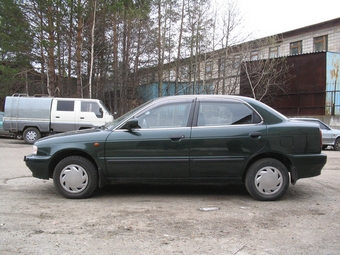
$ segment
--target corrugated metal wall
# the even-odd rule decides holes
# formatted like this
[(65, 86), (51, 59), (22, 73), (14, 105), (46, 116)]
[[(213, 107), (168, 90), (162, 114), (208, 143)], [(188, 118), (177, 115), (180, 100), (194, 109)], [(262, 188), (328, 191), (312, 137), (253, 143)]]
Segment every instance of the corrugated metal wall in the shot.
[[(293, 77), (289, 83), (286, 93), (277, 94), (277, 98), (268, 104), (285, 115), (290, 116), (307, 116), (324, 115), (333, 116), (340, 115), (340, 84), (338, 75), (340, 70), (340, 53), (322, 52), (315, 53), (305, 54), (287, 57), (287, 63), (293, 67), (290, 70), (290, 74)], [(244, 92), (243, 95), (247, 95), (247, 91), (246, 86), (250, 86), (245, 82), (241, 82), (241, 93)]]

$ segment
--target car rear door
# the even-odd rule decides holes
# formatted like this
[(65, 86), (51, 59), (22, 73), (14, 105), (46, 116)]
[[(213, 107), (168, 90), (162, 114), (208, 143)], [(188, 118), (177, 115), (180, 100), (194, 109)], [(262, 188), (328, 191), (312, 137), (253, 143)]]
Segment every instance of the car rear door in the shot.
[(189, 178), (189, 152), (191, 128), (188, 124), (193, 112), (192, 99), (182, 99), (180, 100), (170, 100), (150, 107), (136, 116), (140, 127), (130, 131), (123, 127), (111, 133), (106, 142), (106, 160), (108, 175), (111, 178), (150, 179), (173, 178)]
[(198, 124), (192, 128), (190, 151), (190, 173), (192, 178), (240, 178), (247, 159), (263, 148), (267, 138), (267, 128), (258, 114), (249, 106), (243, 102), (235, 100), (218, 98), (220, 99), (200, 99), (196, 106), (194, 123)]

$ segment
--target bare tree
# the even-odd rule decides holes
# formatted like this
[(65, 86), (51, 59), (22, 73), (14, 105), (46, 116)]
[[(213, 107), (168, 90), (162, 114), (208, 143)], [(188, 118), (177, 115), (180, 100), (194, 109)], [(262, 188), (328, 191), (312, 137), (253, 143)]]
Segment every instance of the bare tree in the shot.
[(212, 52), (213, 56), (212, 57), (216, 64), (213, 70), (214, 84), (214, 93), (219, 94), (237, 94), (239, 86), (239, 76), (240, 70), (238, 65), (236, 64), (239, 60), (238, 49), (236, 45), (244, 43), (249, 38), (249, 34), (245, 33), (242, 24), (243, 20), (243, 16), (239, 8), (237, 0), (228, 0), (221, 5), (216, 7), (214, 24), (214, 35), (215, 35)]
[(83, 4), (81, 0), (77, 0), (76, 10), (77, 14), (77, 26), (76, 33), (77, 31), (76, 42), (76, 66), (77, 86), (77, 94), (82, 98), (83, 98), (83, 94), (82, 75), (82, 56), (81, 51), (82, 53), (83, 39)]
[[(275, 36), (253, 41), (243, 44), (243, 59), (246, 59), (241, 64), (241, 94), (249, 96), (269, 104), (275, 98), (278, 93), (287, 93), (288, 83), (293, 77), (290, 75), (289, 71), (291, 67), (287, 62), (285, 57), (277, 57), (279, 48), (278, 45), (279, 38)], [(272, 54), (268, 51), (268, 47), (272, 50)]]
[(91, 32), (90, 53), (90, 57), (89, 76), (88, 80), (89, 94), (89, 98), (92, 98), (92, 81), (93, 71), (94, 53), (95, 35), (96, 14), (97, 8), (97, 1), (95, 0), (93, 2), (92, 23), (91, 28)]
[(182, 45), (183, 31), (184, 20), (185, 10), (185, 0), (182, 0), (180, 12), (180, 18), (179, 31), (179, 35), (177, 49), (176, 63), (175, 76), (175, 94), (177, 94), (178, 93), (179, 85), (180, 70), (181, 56)]

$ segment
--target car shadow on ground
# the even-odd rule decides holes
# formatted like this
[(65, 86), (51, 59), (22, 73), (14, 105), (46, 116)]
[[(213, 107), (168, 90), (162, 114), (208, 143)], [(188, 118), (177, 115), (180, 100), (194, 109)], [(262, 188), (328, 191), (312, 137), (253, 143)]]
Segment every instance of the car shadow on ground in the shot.
[[(216, 196), (216, 198), (221, 196), (225, 198), (233, 198), (245, 200), (254, 200), (248, 192), (243, 184), (206, 185), (195, 185), (174, 184), (172, 185), (168, 184), (164, 185), (142, 184), (116, 184), (114, 185), (108, 185), (95, 191), (95, 193), (90, 197), (96, 199), (94, 198), (133, 197), (147, 196), (152, 197), (184, 197), (188, 196), (193, 197), (207, 197)], [(286, 194), (279, 200), (284, 200), (299, 201), (311, 198), (317, 194), (304, 185), (297, 186), (291, 184)]]
[(113, 185), (108, 185), (102, 188), (96, 190), (96, 192), (91, 196), (92, 198), (99, 197), (124, 196), (139, 196), (143, 195), (152, 196), (198, 196), (213, 195), (220, 196), (218, 195), (229, 196), (238, 196), (247, 197), (251, 198), (246, 189), (244, 185), (240, 184), (220, 185), (193, 185), (171, 184), (164, 185), (142, 184), (117, 184)]

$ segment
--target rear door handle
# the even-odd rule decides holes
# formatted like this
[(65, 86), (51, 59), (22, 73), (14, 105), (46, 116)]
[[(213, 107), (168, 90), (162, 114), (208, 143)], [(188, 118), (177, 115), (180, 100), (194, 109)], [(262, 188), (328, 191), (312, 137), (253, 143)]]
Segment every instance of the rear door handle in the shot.
[(262, 134), (261, 132), (253, 132), (249, 133), (249, 136), (254, 139), (258, 139), (261, 138)]

